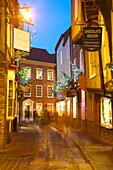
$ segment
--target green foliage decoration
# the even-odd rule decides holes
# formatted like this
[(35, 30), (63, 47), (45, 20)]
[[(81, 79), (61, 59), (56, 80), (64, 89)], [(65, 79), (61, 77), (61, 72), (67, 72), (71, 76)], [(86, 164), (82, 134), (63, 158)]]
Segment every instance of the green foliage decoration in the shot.
[(27, 69), (25, 68), (24, 68), (18, 72), (20, 78), (25, 78), (27, 73)]

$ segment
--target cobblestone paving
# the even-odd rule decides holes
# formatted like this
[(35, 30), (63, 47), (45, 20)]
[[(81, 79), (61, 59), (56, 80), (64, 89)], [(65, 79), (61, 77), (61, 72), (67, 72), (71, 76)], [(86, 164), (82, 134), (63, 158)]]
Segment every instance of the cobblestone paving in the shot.
[(27, 168), (33, 160), (33, 157), (25, 157), (21, 158), (0, 158), (0, 170), (26, 170), (29, 168)]
[(75, 146), (71, 140), (64, 138), (61, 133), (52, 128), (48, 128), (44, 129), (40, 129), (39, 134), (39, 141), (37, 149), (37, 153), (35, 158), (28, 168), (28, 170), (92, 170), (91, 166), (87, 163), (83, 156), (84, 155), (81, 155), (77, 147), (78, 146)]

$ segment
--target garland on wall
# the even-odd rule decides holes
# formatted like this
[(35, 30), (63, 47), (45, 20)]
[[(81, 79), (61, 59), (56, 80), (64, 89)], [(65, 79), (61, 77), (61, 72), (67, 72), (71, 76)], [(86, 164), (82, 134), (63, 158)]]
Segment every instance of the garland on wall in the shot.
[(55, 82), (53, 93), (56, 95), (56, 93), (64, 88), (69, 88), (70, 85), (74, 83), (74, 80), (61, 70), (60, 73), (61, 71), (64, 82), (62, 83), (58, 81)]
[(79, 75), (82, 74), (82, 70), (78, 68), (72, 63), (71, 64), (71, 68), (74, 73), (74, 77), (77, 78), (78, 78)]
[(15, 59), (20, 60), (21, 58), (25, 58), (30, 55), (29, 54), (29, 53), (25, 51), (20, 50), (16, 50), (15, 55)]
[(20, 84), (24, 84), (23, 85), (27, 84), (30, 79), (27, 75), (28, 71), (28, 69), (26, 68), (24, 68), (17, 73), (19, 76), (20, 80)]
[[(64, 83), (62, 83), (58, 81), (55, 82), (54, 88), (53, 92), (55, 96), (56, 94), (56, 93), (64, 88), (70, 88), (70, 84), (71, 86), (74, 82), (74, 79), (73, 78), (68, 76), (66, 73), (61, 70), (60, 72), (62, 73), (62, 76), (64, 80)], [(81, 74), (82, 74), (82, 73), (81, 69), (77, 68), (74, 64), (71, 64), (71, 68), (74, 73), (74, 77), (77, 78), (78, 78), (78, 75)]]
[(28, 69), (26, 68), (21, 69), (19, 72), (18, 72), (16, 76), (19, 78), (19, 81), (17, 89), (18, 93), (17, 91), (18, 96), (18, 100), (20, 100), (23, 96), (24, 93), (29, 93), (30, 89), (30, 85), (29, 87), (28, 82), (30, 79), (27, 75), (28, 75)]

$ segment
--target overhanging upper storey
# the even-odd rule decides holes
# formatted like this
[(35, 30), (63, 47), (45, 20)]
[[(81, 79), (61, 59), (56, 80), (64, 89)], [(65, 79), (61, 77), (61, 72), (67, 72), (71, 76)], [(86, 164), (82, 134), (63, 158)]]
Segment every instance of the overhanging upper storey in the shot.
[(99, 24), (102, 22), (98, 20), (98, 19), (99, 10), (102, 15), (104, 20), (104, 22), (106, 29), (107, 33), (108, 31), (109, 46), (110, 56), (112, 56), (112, 41), (111, 28), (112, 30), (111, 25), (111, 18), (112, 4), (112, 0), (104, 0), (104, 3), (103, 0), (83, 0), (81, 1), (85, 4), (83, 5), (84, 7), (84, 15), (85, 21), (87, 26), (100, 26), (100, 27), (103, 25)]
[(73, 0), (71, 1), (72, 9), (72, 39), (73, 43), (77, 43), (82, 44), (82, 41), (83, 27), (96, 26), (98, 27), (101, 26), (100, 22), (98, 18), (99, 12), (101, 13), (104, 19), (104, 23), (107, 31), (108, 33), (109, 44), (110, 56), (112, 56), (112, 40), (111, 29), (112, 31), (111, 24), (111, 18), (112, 4), (112, 0), (104, 0), (104, 3), (103, 0)]
[(75, 44), (78, 40), (79, 44), (81, 44), (82, 30), (83, 27), (85, 22), (84, 21), (84, 16), (83, 18), (84, 11), (83, 4), (82, 0), (72, 0), (71, 3), (71, 10), (72, 8), (71, 12), (72, 18), (71, 16), (72, 26), (72, 40)]

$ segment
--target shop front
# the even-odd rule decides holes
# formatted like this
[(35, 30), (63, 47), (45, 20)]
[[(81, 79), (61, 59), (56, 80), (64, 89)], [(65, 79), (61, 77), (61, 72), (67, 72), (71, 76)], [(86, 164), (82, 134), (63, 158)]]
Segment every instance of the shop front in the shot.
[(113, 118), (113, 102), (111, 98), (105, 97), (101, 97), (100, 100), (100, 123), (101, 127), (100, 132), (100, 138), (105, 141), (111, 143), (113, 143), (113, 120), (112, 122)]
[(109, 129), (113, 128), (112, 119), (112, 100), (108, 98), (104, 97), (102, 97), (101, 100), (100, 104), (101, 106), (100, 105), (101, 109), (100, 107), (101, 111), (101, 126), (105, 127)]

